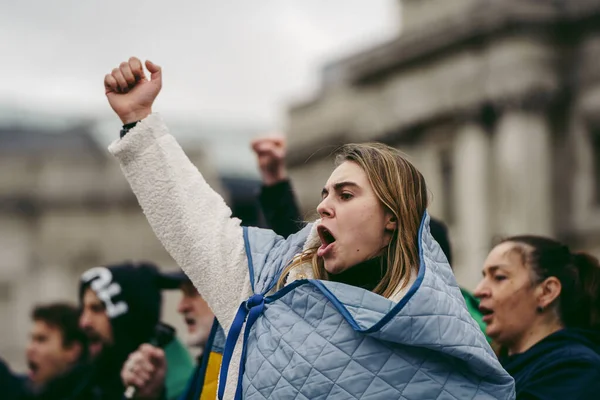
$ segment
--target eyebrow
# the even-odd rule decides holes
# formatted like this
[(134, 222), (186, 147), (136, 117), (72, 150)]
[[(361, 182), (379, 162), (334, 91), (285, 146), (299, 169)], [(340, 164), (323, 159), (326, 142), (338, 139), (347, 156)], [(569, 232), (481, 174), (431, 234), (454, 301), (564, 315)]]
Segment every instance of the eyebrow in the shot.
[[(343, 189), (343, 188), (348, 187), (360, 188), (358, 184), (354, 182), (350, 181), (344, 181), (336, 183), (333, 186), (334, 191), (338, 192)], [(324, 187), (321, 192), (321, 196), (324, 197), (329, 193), (328, 189)]]

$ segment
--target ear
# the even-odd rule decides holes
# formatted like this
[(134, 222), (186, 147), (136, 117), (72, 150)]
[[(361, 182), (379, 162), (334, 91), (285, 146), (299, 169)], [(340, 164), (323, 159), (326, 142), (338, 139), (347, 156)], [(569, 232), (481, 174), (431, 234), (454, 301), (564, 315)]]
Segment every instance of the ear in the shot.
[(393, 232), (397, 230), (398, 226), (397, 219), (393, 214), (389, 213), (388, 213), (386, 217), (386, 221), (385, 230), (388, 232)]
[(558, 298), (561, 292), (562, 288), (561, 282), (555, 277), (551, 276), (544, 280), (538, 287), (539, 294), (537, 299), (538, 303), (538, 307), (546, 309)]

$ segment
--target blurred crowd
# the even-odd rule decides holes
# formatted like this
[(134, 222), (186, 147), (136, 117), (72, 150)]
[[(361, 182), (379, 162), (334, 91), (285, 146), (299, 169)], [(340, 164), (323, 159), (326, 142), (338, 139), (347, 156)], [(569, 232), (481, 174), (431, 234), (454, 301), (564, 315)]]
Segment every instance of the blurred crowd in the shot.
[[(3, 399), (117, 399), (121, 398), (184, 399), (215, 399), (225, 343), (225, 334), (208, 306), (184, 272), (166, 273), (151, 262), (124, 262), (120, 264), (95, 267), (85, 272), (79, 281), (79, 304), (51, 303), (38, 305), (32, 310), (29, 342), (25, 354), (29, 371), (25, 376), (14, 374), (4, 362), (0, 363), (0, 387)], [(518, 399), (551, 399), (596, 398), (590, 382), (600, 382), (600, 265), (592, 256), (575, 252), (554, 239), (528, 235), (524, 231), (522, 236), (505, 238), (494, 246), (481, 266), (482, 280), (473, 292), (461, 288), (464, 305), (493, 348), (502, 365), (515, 380)], [(286, 168), (286, 143), (284, 137), (265, 137), (252, 142), (263, 181), (262, 189), (257, 198), (270, 229), (285, 238), (297, 232), (305, 225)], [(162, 293), (167, 290), (180, 291), (180, 300), (176, 308), (187, 327), (187, 343), (182, 343), (172, 328), (161, 321)], [(449, 264), (453, 266), (451, 240), (443, 221), (432, 218), (430, 224), (431, 233), (440, 246)], [(356, 277), (356, 285), (361, 287), (361, 275)]]

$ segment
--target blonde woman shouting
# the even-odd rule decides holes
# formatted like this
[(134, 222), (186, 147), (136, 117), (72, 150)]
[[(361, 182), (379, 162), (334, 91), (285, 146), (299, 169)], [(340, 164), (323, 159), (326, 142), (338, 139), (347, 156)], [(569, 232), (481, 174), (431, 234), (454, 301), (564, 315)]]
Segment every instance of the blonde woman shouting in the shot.
[(152, 113), (152, 105), (162, 86), (161, 68), (150, 62), (145, 63), (152, 78), (146, 79), (141, 62), (133, 57), (104, 78), (108, 102), (124, 124), (121, 136), (109, 149), (116, 156), (156, 235), (203, 295), (227, 333), (218, 397), (223, 399), (514, 399), (514, 382), (498, 362), (476, 323), (472, 320), (441, 249), (429, 233), (426, 184), (420, 172), (394, 149), (380, 144), (344, 145), (337, 154), (336, 167), (322, 189), (318, 220), (285, 240), (268, 230), (240, 226), (221, 197), (211, 189), (181, 149), (158, 114)]

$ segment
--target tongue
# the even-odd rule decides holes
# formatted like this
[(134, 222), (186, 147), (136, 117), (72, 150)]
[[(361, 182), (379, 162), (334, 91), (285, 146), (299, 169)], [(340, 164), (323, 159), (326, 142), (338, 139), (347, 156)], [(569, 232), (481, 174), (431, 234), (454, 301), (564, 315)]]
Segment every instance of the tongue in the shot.
[(34, 376), (35, 376), (37, 369), (37, 365), (30, 363), (29, 368), (28, 374), (30, 378)]
[(329, 246), (329, 244), (324, 243), (323, 242), (317, 251), (317, 256), (322, 257), (324, 255), (325, 251)]

